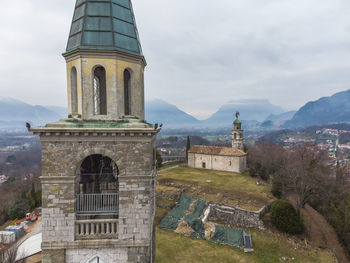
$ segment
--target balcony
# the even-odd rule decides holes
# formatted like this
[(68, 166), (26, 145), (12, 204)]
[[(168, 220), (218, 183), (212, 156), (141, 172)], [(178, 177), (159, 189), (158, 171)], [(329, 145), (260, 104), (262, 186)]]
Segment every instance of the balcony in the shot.
[(97, 220), (93, 219), (95, 220), (78, 220), (75, 222), (75, 226), (76, 232), (75, 234), (76, 240), (83, 240), (104, 239), (117, 239), (118, 237), (117, 232), (118, 234), (118, 219), (101, 219)]
[(119, 211), (118, 202), (118, 194), (114, 193), (115, 194), (106, 193), (104, 194), (77, 194), (76, 199), (76, 214), (79, 216), (104, 216), (102, 215), (114, 216), (118, 215), (118, 209)]

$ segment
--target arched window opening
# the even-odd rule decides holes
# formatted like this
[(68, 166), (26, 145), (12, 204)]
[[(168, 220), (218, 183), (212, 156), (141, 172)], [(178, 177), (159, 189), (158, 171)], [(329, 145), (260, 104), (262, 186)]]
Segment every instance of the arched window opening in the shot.
[(106, 115), (107, 113), (107, 100), (106, 95), (107, 97), (106, 86), (106, 72), (104, 68), (102, 67), (98, 67), (94, 70), (93, 87), (93, 107), (94, 105), (93, 111), (94, 115)]
[(78, 103), (77, 86), (77, 72), (75, 67), (74, 66), (71, 70), (71, 104), (72, 114), (74, 115), (78, 114)]
[(237, 135), (238, 134), (234, 133), (234, 139), (237, 139)]
[(97, 256), (87, 262), (88, 263), (105, 263)]
[(82, 162), (79, 175), (80, 179), (79, 184), (79, 188), (77, 196), (77, 214), (90, 216), (95, 215), (114, 215), (118, 214), (118, 179), (119, 169), (115, 162), (111, 159), (109, 157), (97, 154), (89, 156)]
[(130, 70), (125, 69), (124, 72), (124, 107), (125, 107), (124, 111), (124, 115), (131, 115), (131, 75), (129, 71)]

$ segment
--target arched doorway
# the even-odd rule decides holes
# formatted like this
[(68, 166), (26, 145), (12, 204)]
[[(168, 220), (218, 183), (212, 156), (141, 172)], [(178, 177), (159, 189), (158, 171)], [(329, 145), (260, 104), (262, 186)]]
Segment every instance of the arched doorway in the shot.
[(79, 187), (77, 195), (77, 204), (76, 211), (78, 215), (92, 216), (97, 215), (118, 215), (118, 178), (119, 170), (117, 165), (111, 158), (98, 154), (88, 156), (84, 159), (80, 167), (78, 177), (79, 175)]

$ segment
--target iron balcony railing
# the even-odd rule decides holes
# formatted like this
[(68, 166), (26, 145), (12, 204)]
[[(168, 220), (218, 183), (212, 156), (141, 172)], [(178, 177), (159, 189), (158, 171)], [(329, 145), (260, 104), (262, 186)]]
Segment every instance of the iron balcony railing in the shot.
[(76, 213), (79, 215), (118, 215), (118, 194), (114, 193), (112, 194), (77, 194), (76, 205)]

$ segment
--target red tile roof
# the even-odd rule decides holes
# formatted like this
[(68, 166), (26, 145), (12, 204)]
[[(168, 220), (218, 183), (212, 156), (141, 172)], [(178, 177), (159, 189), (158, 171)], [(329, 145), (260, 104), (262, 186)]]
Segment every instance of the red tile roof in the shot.
[(189, 151), (189, 153), (193, 153), (211, 155), (215, 155), (230, 156), (234, 156), (239, 157), (247, 155), (245, 152), (236, 148), (230, 147), (207, 146), (204, 146), (194, 145)]

